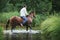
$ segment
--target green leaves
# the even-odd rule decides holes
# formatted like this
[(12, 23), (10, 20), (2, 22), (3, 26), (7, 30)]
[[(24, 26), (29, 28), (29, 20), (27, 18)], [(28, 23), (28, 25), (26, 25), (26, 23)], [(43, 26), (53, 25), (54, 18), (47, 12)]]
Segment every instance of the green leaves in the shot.
[[(16, 10), (18, 9), (19, 10), (21, 9), (22, 6), (25, 4), (27, 5), (27, 9), (29, 12), (30, 10), (35, 10), (37, 13), (44, 13), (51, 10), (51, 6), (52, 4), (51, 4), (52, 2), (48, 0), (9, 0), (7, 1), (7, 0), (1, 0), (1, 2), (0, 2), (3, 5), (3, 7), (2, 6), (0, 8), (2, 7), (3, 8), (3, 7), (7, 8), (5, 7), (6, 5), (8, 5), (7, 7), (9, 7), (9, 5), (8, 4), (10, 4), (11, 7), (12, 8), (16, 9)], [(9, 8), (7, 10), (9, 10)], [(7, 4), (7, 3), (9, 3)], [(12, 6), (14, 6), (12, 7)], [(12, 5), (11, 4), (12, 4)], [(5, 5), (5, 6), (4, 5)]]
[(3, 34), (3, 30), (1, 26), (0, 27), (0, 40), (3, 40), (4, 39)]
[(41, 25), (41, 30), (43, 31), (43, 35), (45, 39), (43, 40), (57, 40), (58, 39), (59, 40), (60, 38), (60, 18), (56, 16), (52, 16), (52, 17), (45, 20)]
[(0, 0), (0, 13), (2, 10), (6, 5), (8, 1), (9, 0)]

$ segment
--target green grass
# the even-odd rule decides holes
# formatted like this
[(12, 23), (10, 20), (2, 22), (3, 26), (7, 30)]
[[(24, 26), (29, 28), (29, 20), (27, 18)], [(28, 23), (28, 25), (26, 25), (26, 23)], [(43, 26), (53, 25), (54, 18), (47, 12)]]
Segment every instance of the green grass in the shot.
[(43, 32), (43, 38), (41, 39), (46, 40), (60, 40), (60, 17), (54, 16), (53, 16), (49, 18), (44, 21), (41, 25), (41, 29)]
[(4, 40), (3, 31), (3, 29), (0, 25), (0, 40)]
[(4, 13), (6, 12), (0, 13), (0, 22), (2, 23), (6, 23), (6, 22), (10, 17), (15, 16), (19, 16), (20, 14), (16, 11), (14, 12), (10, 12)]

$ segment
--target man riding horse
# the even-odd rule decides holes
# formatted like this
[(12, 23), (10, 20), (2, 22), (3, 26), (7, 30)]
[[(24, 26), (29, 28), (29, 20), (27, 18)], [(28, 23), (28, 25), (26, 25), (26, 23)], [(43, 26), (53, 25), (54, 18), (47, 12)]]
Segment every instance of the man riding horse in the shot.
[(28, 26), (31, 30), (32, 29), (31, 26), (33, 18), (34, 16), (35, 18), (35, 14), (34, 11), (31, 11), (27, 17), (26, 14), (27, 16), (26, 6), (25, 6), (21, 9), (20, 14), (21, 17), (15, 16), (13, 16), (9, 19), (8, 20), (6, 26), (6, 31), (9, 26), (10, 23), (11, 27), (11, 31), (15, 28), (17, 27), (15, 26), (26, 26), (26, 30), (28, 30)]
[(26, 11), (27, 6), (25, 4), (22, 9), (20, 11), (20, 17), (23, 18), (23, 22), (19, 24), (22, 26), (23, 26), (24, 23), (28, 20), (26, 16), (27, 14), (28, 16), (27, 9)]

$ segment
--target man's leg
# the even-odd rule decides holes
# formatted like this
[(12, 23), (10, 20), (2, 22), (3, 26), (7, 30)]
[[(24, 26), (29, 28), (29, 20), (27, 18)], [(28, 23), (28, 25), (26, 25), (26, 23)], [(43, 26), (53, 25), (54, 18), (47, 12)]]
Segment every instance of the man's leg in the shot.
[(25, 17), (23, 17), (24, 20), (22, 24), (26, 23), (27, 20), (29, 20)]
[(22, 21), (21, 26), (23, 26), (24, 22), (25, 24), (28, 19), (24, 16), (22, 17), (23, 19), (23, 23)]

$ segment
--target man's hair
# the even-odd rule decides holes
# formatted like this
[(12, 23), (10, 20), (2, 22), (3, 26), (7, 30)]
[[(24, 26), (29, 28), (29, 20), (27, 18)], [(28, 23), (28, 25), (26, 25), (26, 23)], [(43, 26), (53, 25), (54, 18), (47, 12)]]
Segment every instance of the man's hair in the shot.
[(23, 5), (23, 7), (26, 7), (28, 5)]

